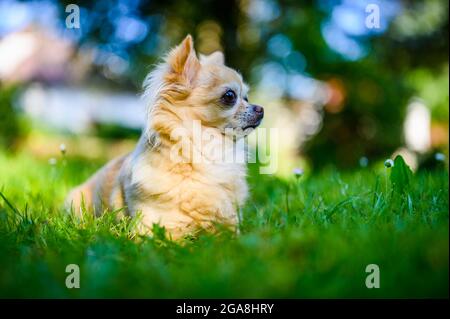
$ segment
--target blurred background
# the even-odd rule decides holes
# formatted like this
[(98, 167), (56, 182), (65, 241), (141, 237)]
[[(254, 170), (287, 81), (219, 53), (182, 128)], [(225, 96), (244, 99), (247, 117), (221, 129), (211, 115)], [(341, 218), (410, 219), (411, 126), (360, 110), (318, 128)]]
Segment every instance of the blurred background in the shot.
[[(447, 161), (449, 126), (448, 1), (370, 0), (366, 1), (332, 0), (302, 1), (293, 0), (171, 1), (124, 0), (120, 1), (30, 1), (0, 0), (0, 152), (27, 152), (31, 156), (55, 162), (61, 147), (67, 154), (89, 158), (109, 158), (132, 149), (144, 123), (144, 106), (139, 98), (143, 79), (165, 52), (184, 38), (187, 33), (193, 34), (198, 53), (207, 54), (217, 50), (223, 51), (228, 65), (240, 71), (251, 87), (250, 100), (264, 106), (267, 112), (262, 127), (279, 129), (274, 154), (278, 159), (278, 175), (288, 174), (295, 167), (319, 170), (331, 164), (345, 170), (369, 166), (401, 152), (413, 169), (431, 168)], [(65, 22), (73, 11), (65, 9), (71, 3), (78, 5), (80, 11), (79, 28), (68, 28)], [(374, 22), (374, 4), (379, 14), (379, 23)]]

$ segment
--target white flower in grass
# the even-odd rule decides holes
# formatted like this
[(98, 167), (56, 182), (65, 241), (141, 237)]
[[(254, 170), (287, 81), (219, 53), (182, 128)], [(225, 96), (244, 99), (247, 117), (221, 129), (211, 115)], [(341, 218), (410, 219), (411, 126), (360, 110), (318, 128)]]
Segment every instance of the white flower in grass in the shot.
[(388, 168), (390, 168), (394, 166), (394, 161), (392, 159), (388, 159), (384, 162), (384, 166)]
[(293, 173), (297, 179), (298, 178), (300, 177), (304, 174), (304, 170), (300, 168), (295, 168), (293, 171)]
[(65, 156), (66, 150), (66, 146), (63, 142), (61, 145), (60, 143), (60, 150), (63, 156), (64, 154)]
[(57, 161), (56, 158), (50, 158), (48, 161), (49, 164), (53, 166), (56, 165)]

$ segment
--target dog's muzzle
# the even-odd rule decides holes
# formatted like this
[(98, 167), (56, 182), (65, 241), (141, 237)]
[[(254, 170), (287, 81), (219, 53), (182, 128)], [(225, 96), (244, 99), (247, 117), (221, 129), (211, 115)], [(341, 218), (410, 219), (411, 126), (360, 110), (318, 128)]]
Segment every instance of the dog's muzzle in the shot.
[(253, 128), (254, 129), (259, 126), (264, 116), (264, 108), (258, 105), (251, 105), (252, 112), (250, 117), (247, 121), (247, 125), (242, 129), (245, 130), (249, 128)]

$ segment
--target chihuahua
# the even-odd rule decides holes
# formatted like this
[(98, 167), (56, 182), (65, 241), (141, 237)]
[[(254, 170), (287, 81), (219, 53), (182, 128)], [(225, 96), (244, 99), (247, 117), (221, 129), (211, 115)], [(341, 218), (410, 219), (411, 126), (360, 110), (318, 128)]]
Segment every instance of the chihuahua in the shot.
[(144, 98), (147, 108), (146, 125), (134, 151), (111, 161), (83, 184), (71, 191), (66, 201), (71, 211), (78, 215), (91, 210), (97, 217), (105, 211), (121, 209), (123, 214), (130, 216), (141, 214), (139, 229), (140, 233), (151, 234), (154, 223), (164, 227), (168, 236), (174, 240), (196, 234), (199, 230), (216, 231), (218, 223), (238, 232), (239, 210), (244, 203), (248, 194), (245, 161), (237, 161), (232, 155), (245, 153), (245, 147), (238, 141), (256, 129), (263, 119), (264, 111), (262, 107), (248, 103), (248, 88), (239, 73), (224, 64), (224, 55), (218, 51), (206, 56), (197, 57), (192, 38), (189, 34), (181, 43), (170, 51), (163, 61), (147, 77), (144, 83)]

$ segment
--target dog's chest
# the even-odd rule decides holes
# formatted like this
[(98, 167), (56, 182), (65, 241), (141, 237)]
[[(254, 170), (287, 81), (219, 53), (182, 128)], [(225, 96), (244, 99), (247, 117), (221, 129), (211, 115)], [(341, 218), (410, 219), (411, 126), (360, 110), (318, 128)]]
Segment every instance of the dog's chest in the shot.
[(134, 201), (145, 202), (146, 206), (163, 206), (168, 209), (175, 207), (194, 210), (230, 210), (237, 205), (242, 205), (247, 196), (246, 173), (246, 164), (226, 163), (194, 164), (184, 163), (174, 164), (163, 162), (145, 162), (140, 163), (133, 168), (131, 183), (136, 191), (133, 195)]

